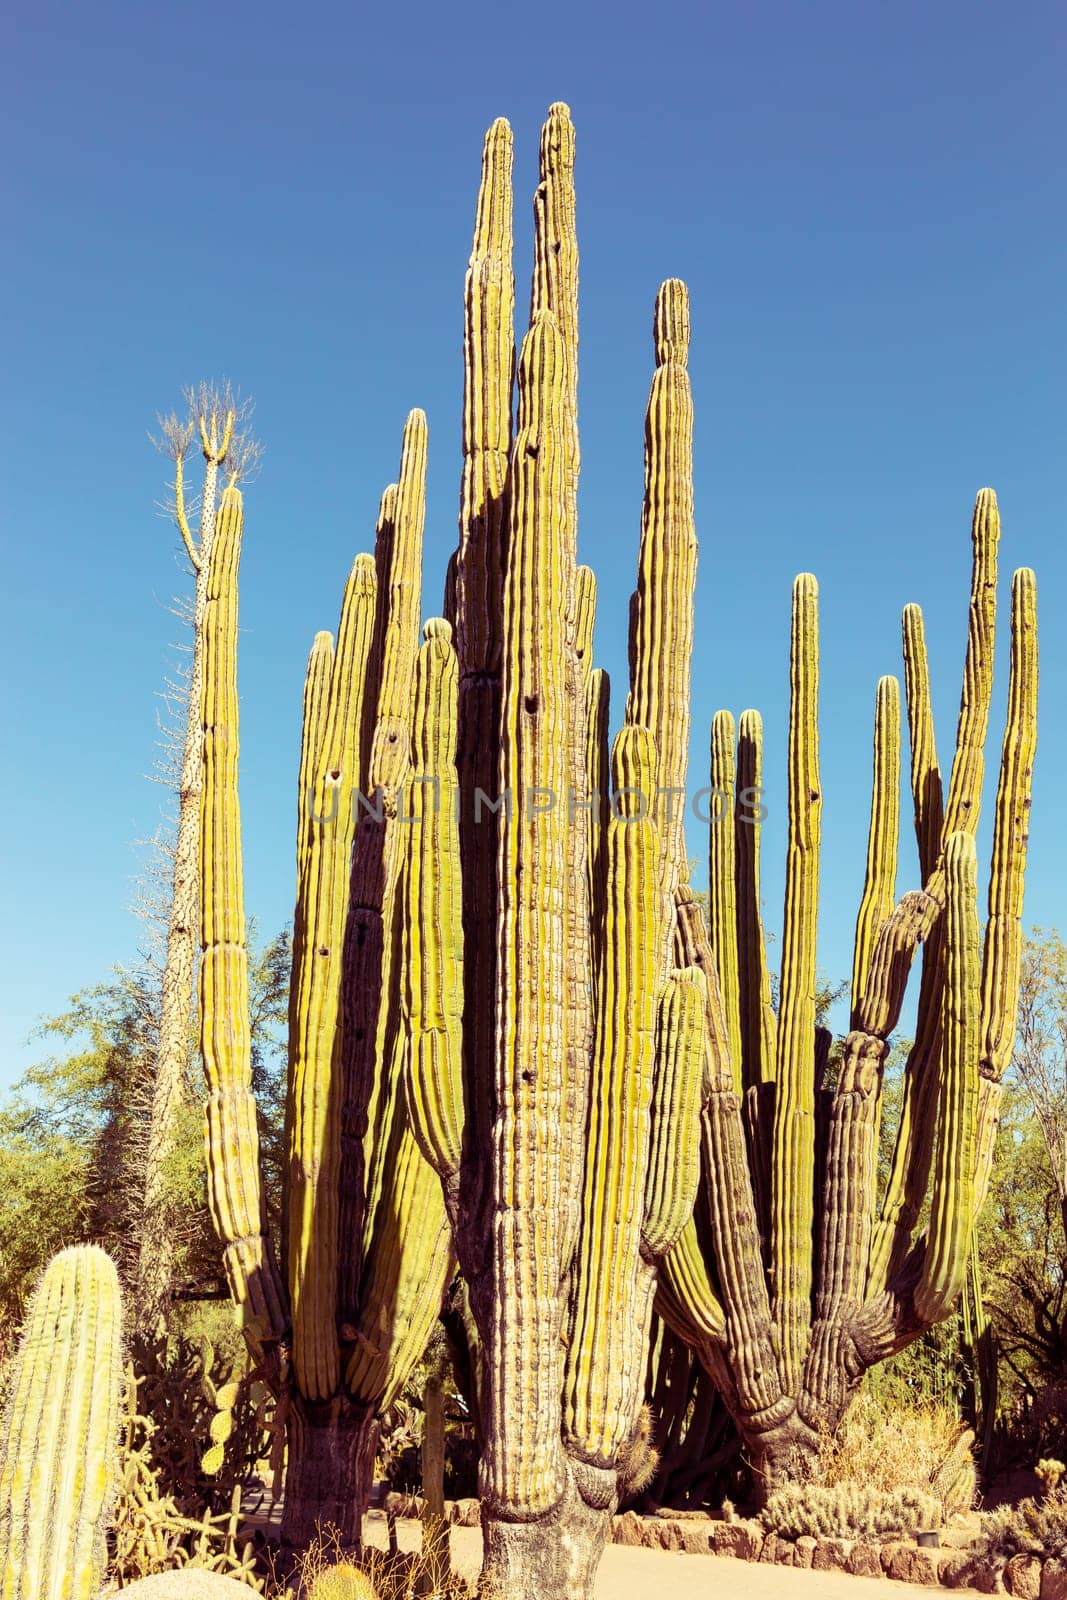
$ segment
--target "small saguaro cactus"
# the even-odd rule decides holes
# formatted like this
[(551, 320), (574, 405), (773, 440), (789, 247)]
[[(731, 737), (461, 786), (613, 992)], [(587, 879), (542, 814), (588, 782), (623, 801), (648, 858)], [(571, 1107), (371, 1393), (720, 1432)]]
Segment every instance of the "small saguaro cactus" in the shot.
[(16, 1357), (0, 1447), (0, 1591), (5, 1600), (94, 1600), (103, 1577), (107, 1520), (116, 1485), (121, 1376), (121, 1302), (117, 1272), (107, 1253), (91, 1245), (64, 1249), (50, 1261), (29, 1306)]

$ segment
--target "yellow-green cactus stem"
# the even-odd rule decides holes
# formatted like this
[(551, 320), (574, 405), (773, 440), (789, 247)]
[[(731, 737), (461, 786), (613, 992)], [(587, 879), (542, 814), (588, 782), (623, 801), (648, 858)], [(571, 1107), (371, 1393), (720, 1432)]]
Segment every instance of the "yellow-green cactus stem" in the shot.
[(761, 909), (760, 866), (763, 778), (763, 722), (757, 710), (745, 710), (739, 719), (736, 773), (735, 826), (736, 891), (742, 1069), (743, 1080), (747, 1088), (774, 1081), (777, 1023), (771, 1003), (771, 990)]
[(658, 881), (659, 840), (646, 803), (655, 772), (655, 750), (647, 730), (625, 726), (615, 741), (612, 766), (619, 814), (609, 821), (607, 843), (607, 906), (597, 985), (599, 1003), (577, 1276), (577, 1306), (568, 1356), (565, 1431), (582, 1458), (607, 1469), (629, 1436), (641, 1401), (646, 1352), (635, 1343), (634, 1330), (650, 1317), (654, 1281), (640, 1254), (650, 1111), (655, 1063), (657, 979), (664, 912)]
[(706, 978), (701, 969), (695, 967), (674, 972), (660, 994), (657, 1006), (655, 1070), (650, 1118), (651, 1132), (646, 1179), (642, 1239), (645, 1250), (658, 1260), (673, 1250), (693, 1212), (700, 1181), (700, 1114), (704, 1092), (706, 1037)]
[(816, 944), (822, 799), (818, 755), (818, 656), (817, 583), (810, 574), (796, 578), (793, 595), (788, 802), (789, 834), (777, 1042), (775, 1111), (771, 1171), (771, 1259), (772, 1309), (783, 1384), (794, 1393), (800, 1378), (811, 1313), (814, 1194), (815, 1083), (814, 1079)]
[(864, 888), (857, 917), (851, 986), (853, 1027), (859, 1026), (857, 1018), (875, 944), (882, 927), (894, 908), (899, 834), (900, 782), (900, 701), (898, 680), (891, 675), (879, 679), (876, 698), (871, 814)]
[(260, 1179), (258, 1128), (253, 1094), (240, 814), (238, 797), (237, 582), (243, 525), (243, 501), (237, 488), (227, 487), (220, 498), (204, 621), (205, 664), (203, 693), (204, 781), (201, 811), (201, 956), (199, 979), (201, 1053), (207, 1088), (205, 1114), (209, 1208), (221, 1243), (231, 1293), (254, 1345), (264, 1335), (280, 1340), (288, 1324), (285, 1293), (266, 1228)]
[(408, 945), (404, 976), (410, 1044), (406, 1062), (406, 1088), (413, 1131), (426, 1157), (441, 1175), (455, 1216), (463, 1134), (463, 942), (461, 865), (455, 764), (458, 702), (458, 665), (448, 624), (437, 618), (427, 623), (415, 670), (413, 760), (417, 781), (412, 785), (406, 879)]
[(978, 1147), (975, 1198), (975, 1213), (981, 1209), (988, 1187), (999, 1120), (1000, 1086), (1013, 1052), (1020, 990), (1023, 890), (1028, 845), (1033, 766), (1036, 752), (1038, 683), (1036, 581), (1031, 569), (1019, 569), (1012, 578), (1011, 653), (1007, 713), (996, 807), (982, 973)]
[[(495, 1287), (487, 1338), (490, 1369), (486, 1444), (482, 1464), (483, 1487), (496, 1501), (531, 1517), (556, 1505), (566, 1485), (558, 1412), (537, 1402), (537, 1394), (562, 1392), (561, 1306), (557, 1292), (561, 1265), (561, 1158), (559, 1128), (564, 1096), (564, 894), (567, 858), (566, 817), (560, 805), (536, 811), (525, 802), (501, 820), (498, 891), (497, 1036), (493, 1256)], [(569, 767), (565, 675), (566, 617), (559, 603), (559, 576), (567, 560), (566, 350), (553, 315), (538, 313), (522, 346), (519, 387), (519, 428), (513, 452), (509, 556), (504, 595), (504, 642), (499, 789), (521, 799), (565, 793)], [(536, 947), (536, 964), (525, 957)]]
[(0, 1444), (0, 1593), (8, 1600), (95, 1600), (105, 1573), (107, 1520), (117, 1483), (121, 1374), (122, 1307), (117, 1273), (108, 1255), (94, 1246), (79, 1246), (64, 1250), (51, 1259), (29, 1305), (12, 1370)]
[(949, 834), (944, 853), (946, 888), (942, 1065), (938, 1109), (938, 1138), (932, 1178), (931, 1215), (920, 1280), (915, 1292), (915, 1308), (923, 1323), (935, 1324), (948, 1315), (957, 1300), (966, 1268), (973, 1213), (978, 1093), (978, 1056), (980, 1040), (980, 967), (975, 844), (969, 832)]
[(287, 1271), (293, 1321), (293, 1360), (299, 1391), (311, 1400), (328, 1400), (337, 1389), (340, 1361), (336, 1331), (338, 1259), (337, 1187), (340, 1164), (340, 1003), (355, 798), (360, 789), (360, 715), (374, 625), (377, 586), (372, 558), (358, 555), (346, 585), (325, 711), (314, 754), (304, 770), (306, 827), (301, 896), (305, 928), (304, 957), (293, 977), (290, 1042)]
[(729, 711), (718, 711), (712, 720), (710, 779), (712, 798), (710, 810), (708, 862), (709, 891), (708, 904), (708, 936), (715, 962), (724, 1009), (735, 1088), (740, 1095), (742, 1084), (742, 1046), (741, 1037), (735, 833), (733, 807), (722, 797), (733, 797), (735, 790), (735, 721)]
[(369, 1576), (359, 1568), (347, 1562), (336, 1564), (320, 1572), (312, 1584), (309, 1593), (309, 1600), (378, 1600), (378, 1592)]

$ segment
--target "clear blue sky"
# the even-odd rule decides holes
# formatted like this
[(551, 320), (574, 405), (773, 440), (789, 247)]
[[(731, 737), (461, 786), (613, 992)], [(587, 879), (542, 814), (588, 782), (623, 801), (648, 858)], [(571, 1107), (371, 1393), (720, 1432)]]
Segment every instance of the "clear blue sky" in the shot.
[[(1028, 563), (1039, 571), (1043, 650), (1042, 721), (1027, 920), (1067, 923), (1067, 832), (1061, 822), (1067, 597), (1063, 517), (1067, 221), (1063, 198), (1067, 18), (1054, 0), (1011, 7), (923, 1), (522, 7), (227, 4), (190, 13), (150, 4), (43, 5), (9, 19), (0, 107), (7, 143), (2, 507), (6, 579), (0, 1084), (34, 1058), (23, 1043), (36, 1017), (134, 954), (140, 930), (127, 912), (138, 839), (156, 826), (161, 795), (143, 776), (151, 762), (156, 700), (176, 629), (165, 602), (184, 585), (174, 533), (154, 512), (164, 470), (145, 433), (198, 377), (225, 374), (256, 397), (265, 468), (249, 494), (242, 590), (242, 777), (248, 910), (271, 932), (291, 914), (298, 721), (304, 661), (314, 630), (332, 626), (351, 556), (370, 541), (379, 490), (395, 473), (405, 411), (424, 406), (432, 429), (425, 607), (435, 611), (457, 518), (463, 286), (484, 127), (503, 113), (516, 130), (519, 307), (524, 309), (539, 124), (552, 99), (568, 100), (577, 124), (582, 315), (580, 548), (602, 579), (597, 649), (622, 699), (627, 599), (635, 570), (653, 295), (663, 276), (682, 275), (692, 290), (699, 574), (692, 777), (705, 770), (709, 717), (718, 706), (764, 710), (769, 747), (765, 879), (769, 925), (780, 922), (786, 663), (791, 578), (805, 568), (821, 579), (825, 858), (820, 965), (846, 975), (863, 866), (875, 679), (899, 667), (899, 609), (914, 600), (927, 610), (942, 759), (950, 757), (965, 634), (971, 503), (986, 482), (1001, 496), (1003, 620), (1010, 569)], [(910, 831), (901, 888), (916, 879)]]

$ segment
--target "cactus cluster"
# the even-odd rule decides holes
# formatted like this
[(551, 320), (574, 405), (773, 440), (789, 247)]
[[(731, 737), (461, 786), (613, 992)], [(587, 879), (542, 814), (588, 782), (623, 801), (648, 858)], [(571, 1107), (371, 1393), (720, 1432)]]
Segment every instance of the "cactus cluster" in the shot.
[(891, 1535), (909, 1535), (941, 1526), (941, 1506), (935, 1497), (917, 1489), (880, 1490), (867, 1484), (844, 1482), (831, 1487), (794, 1484), (781, 1486), (770, 1495), (760, 1517), (768, 1528), (788, 1538), (809, 1537), (875, 1538)]
[[(1034, 576), (1023, 570), (1013, 583), (1011, 672), (985, 940), (978, 939), (975, 844), (991, 686), (999, 520), (991, 491), (976, 506), (970, 629), (955, 758), (944, 794), (935, 749), (921, 614), (904, 613), (906, 698), (922, 887), (896, 900), (901, 710), (895, 679), (879, 684), (867, 873), (857, 921), (850, 1029), (833, 1089), (814, 1005), (821, 821), (818, 586), (806, 573), (794, 585), (790, 662), (788, 850), (779, 1001), (773, 1008), (760, 898), (760, 829), (750, 799), (763, 780), (762, 724), (754, 711), (715, 717), (711, 782), (736, 794), (735, 817), (712, 826), (708, 917), (690, 887), (683, 831), (695, 563), (688, 293), (677, 279), (662, 284), (653, 315), (654, 368), (645, 423), (645, 488), (621, 727), (609, 746), (609, 681), (591, 664), (596, 581), (577, 561), (577, 280), (573, 126), (566, 106), (552, 106), (541, 137), (530, 323), (515, 362), (511, 132), (502, 120), (488, 130), (467, 283), (460, 535), (439, 617), (419, 632), (427, 431), (421, 411), (407, 418), (398, 481), (382, 494), (374, 553), (355, 559), (336, 638), (316, 637), (305, 680), (286, 1138), (288, 1157), (282, 1266), (264, 1227), (252, 1096), (237, 789), (236, 590), (242, 502), (232, 486), (221, 495), (205, 622), (201, 1012), (211, 1203), (244, 1326), (287, 1425), (286, 1532), (301, 1541), (323, 1520), (355, 1539), (368, 1485), (376, 1417), (418, 1356), (458, 1258), (482, 1444), (481, 1478), (487, 1578), (515, 1595), (587, 1594), (617, 1498), (646, 1447), (646, 1361), (653, 1308), (700, 1355), (768, 1480), (787, 1470), (840, 1415), (866, 1367), (947, 1314), (957, 1297), (989, 1166), (1015, 1011), (1036, 689)], [(879, 1201), (874, 1180), (883, 1068), (917, 944), (924, 944), (917, 1029), (889, 1185)]]
[(16, 1358), (0, 1443), (0, 1591), (7, 1600), (94, 1600), (104, 1575), (106, 1524), (115, 1492), (120, 1401), (122, 1306), (116, 1269), (105, 1252), (91, 1245), (64, 1249), (50, 1261), (29, 1306)]

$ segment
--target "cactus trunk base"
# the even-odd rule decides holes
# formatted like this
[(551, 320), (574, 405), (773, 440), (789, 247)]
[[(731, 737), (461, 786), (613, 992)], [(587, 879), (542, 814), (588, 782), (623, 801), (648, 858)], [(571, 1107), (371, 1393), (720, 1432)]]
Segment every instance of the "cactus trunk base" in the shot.
[[(817, 1460), (820, 1443), (820, 1433), (795, 1413), (767, 1433), (753, 1435), (742, 1429), (753, 1470), (753, 1489), (756, 1503), (762, 1505), (773, 1490), (783, 1485), (807, 1481)], [(826, 1432), (833, 1431), (828, 1425)]]
[(341, 1546), (349, 1548), (360, 1546), (363, 1517), (372, 1491), (379, 1424), (374, 1416), (342, 1396), (323, 1404), (312, 1404), (295, 1395), (287, 1429), (287, 1458), (281, 1538), (285, 1544), (303, 1549), (328, 1529), (336, 1530)]
[(483, 1506), (482, 1519), (484, 1554), (481, 1593), (507, 1595), (509, 1600), (592, 1600), (596, 1573), (612, 1528), (613, 1505), (603, 1509), (588, 1506), (571, 1481), (562, 1501), (540, 1520), (520, 1523), (501, 1519)]

